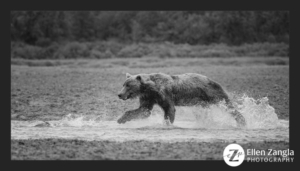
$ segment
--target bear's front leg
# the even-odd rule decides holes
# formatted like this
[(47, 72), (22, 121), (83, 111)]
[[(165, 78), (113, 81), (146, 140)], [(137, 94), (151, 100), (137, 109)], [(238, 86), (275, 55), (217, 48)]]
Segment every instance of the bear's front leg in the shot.
[(174, 104), (170, 102), (165, 101), (159, 104), (162, 108), (164, 111), (164, 118), (166, 122), (167, 124), (169, 120), (171, 124), (174, 122), (176, 109), (175, 108)]
[(151, 113), (147, 108), (139, 108), (134, 110), (128, 111), (126, 111), (124, 115), (116, 121), (120, 124), (123, 123), (124, 123), (133, 119), (141, 119), (149, 117)]

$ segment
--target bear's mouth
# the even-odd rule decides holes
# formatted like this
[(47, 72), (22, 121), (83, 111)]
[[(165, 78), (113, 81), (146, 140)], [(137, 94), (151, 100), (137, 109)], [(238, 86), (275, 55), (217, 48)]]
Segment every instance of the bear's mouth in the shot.
[(131, 93), (127, 96), (126, 100), (132, 98), (133, 97), (133, 93)]
[(132, 98), (132, 93), (131, 93), (126, 96), (120, 97), (120, 99), (125, 100)]
[(133, 99), (137, 97), (137, 94), (133, 93), (130, 93), (125, 100), (129, 99)]

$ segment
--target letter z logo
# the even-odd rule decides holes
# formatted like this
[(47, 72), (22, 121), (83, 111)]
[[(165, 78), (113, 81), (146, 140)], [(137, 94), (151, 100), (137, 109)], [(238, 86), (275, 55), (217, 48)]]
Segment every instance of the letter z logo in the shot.
[(244, 161), (245, 155), (243, 148), (240, 145), (236, 144), (230, 144), (224, 149), (223, 156), (225, 162), (230, 166), (234, 167), (238, 166)]
[(237, 154), (239, 150), (237, 149), (231, 149), (228, 151), (234, 151), (232, 155), (229, 160), (231, 162), (240, 161), (238, 160), (233, 160)]

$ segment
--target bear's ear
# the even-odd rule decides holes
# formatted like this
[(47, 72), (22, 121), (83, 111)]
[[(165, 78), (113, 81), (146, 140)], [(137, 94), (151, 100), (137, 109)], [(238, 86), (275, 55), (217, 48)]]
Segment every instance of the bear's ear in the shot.
[(139, 75), (135, 78), (139, 81), (142, 81), (142, 79), (140, 75)]
[(144, 77), (146, 76), (138, 75), (136, 76), (136, 80), (137, 80), (142, 83), (144, 84), (148, 82), (148, 79), (146, 78)]
[(132, 76), (131, 74), (127, 73), (126, 74), (126, 78), (128, 78)]
[(141, 75), (137, 75), (136, 78), (136, 80), (140, 81), (142, 83), (146, 83), (147, 79), (146, 77), (145, 79), (145, 77)]
[(150, 78), (144, 75), (137, 75), (136, 78), (136, 80), (143, 84), (147, 84), (151, 85), (149, 84), (154, 85), (155, 83), (154, 82), (149, 79)]

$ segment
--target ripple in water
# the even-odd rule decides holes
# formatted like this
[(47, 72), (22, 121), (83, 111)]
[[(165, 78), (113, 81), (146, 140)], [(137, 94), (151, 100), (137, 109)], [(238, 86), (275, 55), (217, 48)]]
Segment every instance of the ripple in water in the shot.
[(60, 120), (54, 121), (49, 121), (50, 127), (35, 127), (44, 121), (11, 121), (11, 139), (29, 139), (52, 138), (64, 138), (88, 140), (107, 140), (120, 141), (137, 140), (160, 141), (198, 141), (202, 142), (223, 141), (232, 141), (232, 140), (245, 142), (254, 141), (262, 141), (266, 140), (273, 141), (289, 141), (289, 121), (283, 120), (279, 120), (274, 108), (269, 105), (267, 96), (257, 100), (245, 95), (234, 100), (234, 104), (245, 118), (247, 123), (247, 128), (237, 128), (236, 121), (232, 118), (223, 102), (213, 105), (208, 108), (203, 108), (198, 106), (190, 107), (177, 107), (175, 121), (173, 125), (165, 125), (163, 117), (163, 112), (156, 107), (151, 116), (147, 119), (130, 121), (124, 124), (119, 124), (115, 121), (109, 121), (99, 116), (90, 116), (69, 114)]

